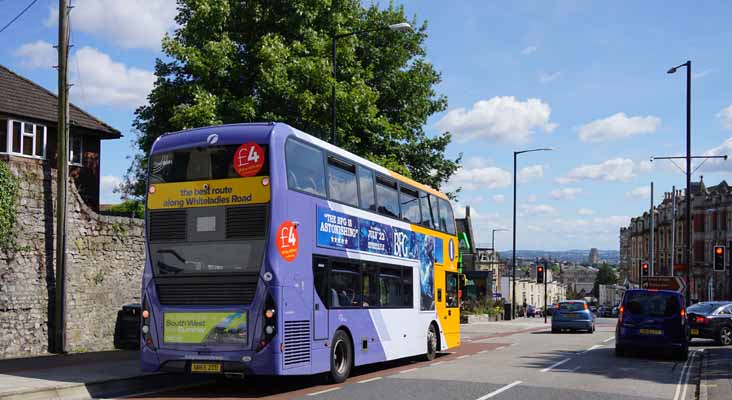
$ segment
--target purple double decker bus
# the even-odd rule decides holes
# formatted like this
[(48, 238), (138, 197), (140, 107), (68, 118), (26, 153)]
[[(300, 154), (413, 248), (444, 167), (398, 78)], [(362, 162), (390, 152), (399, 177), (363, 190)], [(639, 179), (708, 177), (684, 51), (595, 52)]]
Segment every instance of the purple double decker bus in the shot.
[(451, 206), (446, 195), (279, 122), (215, 126), (164, 134), (153, 143), (149, 162), (146, 219), (147, 257), (142, 284), (141, 362), (143, 371), (168, 371), (235, 376), (329, 374), (335, 383), (345, 380), (354, 366), (418, 355), (433, 359), (436, 352), (459, 345), (459, 319), (456, 227)]

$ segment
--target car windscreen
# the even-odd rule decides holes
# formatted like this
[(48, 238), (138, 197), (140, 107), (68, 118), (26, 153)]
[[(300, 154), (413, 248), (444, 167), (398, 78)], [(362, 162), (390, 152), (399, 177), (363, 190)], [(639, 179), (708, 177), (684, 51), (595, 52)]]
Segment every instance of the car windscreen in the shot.
[(691, 313), (699, 315), (709, 315), (713, 313), (717, 309), (724, 304), (718, 303), (700, 303), (689, 307), (687, 310), (691, 315)]
[(559, 308), (560, 311), (566, 311), (570, 312), (581, 311), (585, 310), (585, 303), (579, 302), (568, 302), (564, 303), (560, 303)]
[(636, 316), (655, 317), (669, 317), (679, 312), (680, 306), (677, 296), (668, 293), (656, 292), (630, 292), (626, 294), (625, 304), (627, 312)]

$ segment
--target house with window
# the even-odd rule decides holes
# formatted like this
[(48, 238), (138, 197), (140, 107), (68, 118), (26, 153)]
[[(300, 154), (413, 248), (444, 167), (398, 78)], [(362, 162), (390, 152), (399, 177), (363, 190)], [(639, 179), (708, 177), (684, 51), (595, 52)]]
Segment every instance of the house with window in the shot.
[[(48, 168), (55, 169), (57, 165), (57, 116), (58, 100), (56, 95), (46, 89), (0, 65), (0, 160), (39, 163)], [(122, 136), (119, 131), (77, 107), (70, 105), (69, 175), (72, 177), (79, 192), (88, 206), (95, 210), (99, 209), (100, 181), (100, 157), (102, 140), (118, 139)]]

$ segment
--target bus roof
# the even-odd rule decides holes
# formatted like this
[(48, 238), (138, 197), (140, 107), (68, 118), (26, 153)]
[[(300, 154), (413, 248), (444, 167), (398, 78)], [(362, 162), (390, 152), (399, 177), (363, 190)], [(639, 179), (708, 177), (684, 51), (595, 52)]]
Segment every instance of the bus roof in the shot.
[(324, 141), (284, 123), (260, 122), (258, 123), (246, 123), (228, 124), (204, 127), (165, 133), (153, 144), (152, 153), (169, 151), (196, 143), (205, 144), (208, 136), (214, 133), (223, 133), (232, 132), (237, 128), (245, 127), (255, 136), (264, 137), (274, 133), (280, 132), (293, 135), (304, 141), (344, 157), (349, 160), (370, 168), (375, 171), (393, 178), (403, 183), (436, 196), (443, 199), (448, 199), (446, 195), (426, 185), (417, 182), (412, 179), (397, 173), (352, 153)]

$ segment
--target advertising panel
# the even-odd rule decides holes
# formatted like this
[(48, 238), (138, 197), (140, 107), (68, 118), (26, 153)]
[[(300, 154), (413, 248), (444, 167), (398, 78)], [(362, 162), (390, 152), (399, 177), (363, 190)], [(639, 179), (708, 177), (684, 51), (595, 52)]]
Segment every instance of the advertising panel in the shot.
[(177, 209), (197, 207), (241, 205), (270, 202), (270, 187), (263, 184), (263, 177), (250, 177), (248, 178), (238, 178), (198, 181), (154, 184), (150, 186), (147, 200), (149, 209)]
[(221, 336), (232, 336), (240, 342), (246, 342), (247, 326), (247, 313), (243, 312), (164, 312), (164, 320), (163, 339), (164, 343), (187, 344), (218, 343)]

